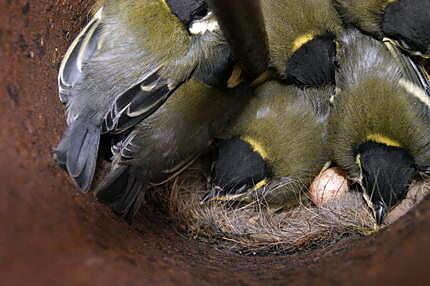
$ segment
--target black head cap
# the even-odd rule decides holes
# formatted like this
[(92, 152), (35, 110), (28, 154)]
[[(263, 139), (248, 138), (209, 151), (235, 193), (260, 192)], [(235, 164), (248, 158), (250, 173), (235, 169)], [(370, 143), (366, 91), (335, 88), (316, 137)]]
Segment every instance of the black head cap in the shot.
[(166, 0), (169, 6), (172, 11), (172, 13), (176, 15), (187, 28), (192, 21), (201, 19), (207, 15), (208, 11), (208, 7), (207, 3), (203, 0)]
[(286, 81), (297, 85), (301, 87), (316, 87), (330, 85), (334, 85), (335, 81), (335, 66), (336, 50), (335, 35), (328, 33), (315, 38), (305, 44), (297, 50), (287, 62), (286, 71)]
[(369, 196), (374, 206), (376, 218), (378, 224), (382, 223), (385, 215), (389, 210), (399, 202), (404, 199), (408, 191), (409, 186), (417, 172), (413, 157), (404, 149), (370, 141), (360, 145), (358, 149), (363, 177), (363, 182), (365, 189)]
[(430, 1), (418, 0), (398, 0), (388, 5), (385, 11), (382, 28), (384, 35), (400, 42), (406, 49), (421, 52), (421, 53), (429, 56), (430, 52)]
[(269, 171), (265, 161), (261, 155), (252, 148), (248, 143), (237, 137), (231, 139), (220, 141), (218, 155), (215, 161), (212, 176), (212, 184), (219, 187), (229, 194), (233, 194), (240, 190), (245, 191), (252, 187), (269, 176)]
[(229, 79), (232, 74), (234, 68), (235, 62), (230, 49), (227, 45), (219, 47), (219, 52), (213, 55), (210, 65), (199, 65), (193, 74), (193, 77), (202, 82), (210, 86), (222, 89), (226, 87)]

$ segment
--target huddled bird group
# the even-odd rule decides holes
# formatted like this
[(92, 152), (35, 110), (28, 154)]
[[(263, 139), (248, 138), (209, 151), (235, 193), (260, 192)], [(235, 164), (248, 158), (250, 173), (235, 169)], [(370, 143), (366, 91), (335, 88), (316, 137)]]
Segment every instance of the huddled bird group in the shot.
[(95, 190), (98, 199), (111, 207), (115, 213), (127, 217), (134, 216), (142, 203), (145, 191), (170, 180), (187, 168), (202, 154), (214, 147), (218, 150), (213, 158), (210, 189), (201, 202), (243, 202), (264, 201), (269, 208), (281, 209), (294, 205), (324, 167), (330, 164), (344, 170), (350, 181), (368, 202), (378, 224), (382, 224), (386, 214), (406, 196), (410, 184), (430, 171), (430, 95), (429, 78), (417, 59), (430, 55), (430, 0), (261, 0), (259, 6), (264, 22), (265, 37), (258, 39), (267, 44), (267, 76), (254, 81), (246, 76), (238, 56), (241, 51), (234, 50), (218, 18), (219, 9), (213, 9), (215, 0), (106, 0), (97, 2), (93, 17), (71, 45), (61, 65), (58, 78), (60, 101), (66, 105), (67, 129), (55, 152), (55, 158), (84, 193), (91, 189), (101, 146), (110, 145), (111, 170)]

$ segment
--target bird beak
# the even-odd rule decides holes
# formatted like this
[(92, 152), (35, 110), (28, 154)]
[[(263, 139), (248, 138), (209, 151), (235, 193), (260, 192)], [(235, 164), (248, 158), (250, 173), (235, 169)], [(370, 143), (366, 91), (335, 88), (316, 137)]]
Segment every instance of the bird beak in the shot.
[(427, 60), (429, 60), (430, 58), (430, 47), (429, 47), (425, 55), (422, 56)]
[(385, 204), (382, 202), (373, 203), (370, 198), (368, 194), (364, 191), (363, 196), (363, 198), (369, 208), (373, 213), (377, 225), (382, 225), (384, 221), (386, 215), (388, 211), (388, 210)]
[(243, 80), (242, 74), (243, 72), (242, 68), (238, 65), (235, 65), (229, 79), (228, 79), (227, 83), (227, 87), (230, 88), (234, 88), (238, 86)]
[(204, 204), (210, 201), (214, 200), (214, 198), (219, 197), (221, 193), (225, 193), (224, 192), (223, 188), (222, 188), (218, 186), (213, 186), (202, 198), (200, 202), (200, 204)]
[(413, 56), (417, 56), (426, 59), (430, 59), (430, 48), (426, 51), (423, 52), (425, 53), (418, 51), (414, 51), (410, 48), (408, 44), (403, 41), (397, 41), (390, 38), (385, 37), (382, 41), (387, 45), (387, 44), (390, 45), (390, 44), (398, 47), (402, 50)]
[(376, 222), (379, 225), (383, 224), (384, 220), (385, 217), (387, 213), (387, 209), (385, 205), (381, 204), (375, 204), (374, 207), (374, 214)]
[(242, 201), (245, 197), (246, 199), (247, 192), (246, 194), (247, 186), (245, 185), (240, 188), (233, 194), (227, 194), (223, 188), (219, 186), (213, 186), (210, 191), (207, 192), (203, 197), (200, 202), (200, 204), (203, 204), (216, 201), (221, 202), (231, 202), (238, 201), (236, 202)]

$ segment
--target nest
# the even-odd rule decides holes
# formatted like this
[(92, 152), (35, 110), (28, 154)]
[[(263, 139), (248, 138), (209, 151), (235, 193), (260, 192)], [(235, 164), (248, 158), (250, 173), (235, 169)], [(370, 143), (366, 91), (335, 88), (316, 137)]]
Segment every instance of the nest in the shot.
[[(216, 243), (220, 247), (225, 247), (246, 254), (257, 254), (274, 253), (283, 254), (330, 245), (343, 238), (351, 236), (366, 236), (375, 233), (386, 226), (381, 227), (376, 224), (373, 215), (359, 192), (350, 191), (331, 202), (321, 207), (314, 206), (307, 198), (301, 198), (299, 206), (279, 212), (273, 212), (261, 201), (246, 205), (235, 205), (216, 202), (201, 204), (201, 199), (207, 191), (207, 177), (200, 167), (193, 167), (177, 177), (167, 188), (168, 191), (158, 192), (169, 216), (176, 224), (180, 230), (188, 233), (191, 237)], [(430, 191), (430, 181), (414, 183), (405, 200), (389, 213), (386, 219), (386, 225), (393, 223), (422, 200)]]

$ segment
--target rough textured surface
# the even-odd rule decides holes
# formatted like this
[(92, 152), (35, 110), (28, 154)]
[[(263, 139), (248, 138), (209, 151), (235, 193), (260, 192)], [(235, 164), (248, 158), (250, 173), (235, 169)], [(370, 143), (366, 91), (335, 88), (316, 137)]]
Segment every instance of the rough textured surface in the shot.
[(61, 56), (86, 19), (89, 2), (84, 0), (0, 0), (0, 249), (0, 274), (2, 285), (208, 285), (216, 284), (235, 285), (335, 284), (358, 285), (368, 280), (369, 284), (414, 285), (425, 285), (428, 280), (428, 267), (430, 260), (430, 199), (426, 199), (422, 205), (388, 229), (372, 237), (349, 239), (321, 250), (287, 256), (265, 257), (249, 257), (218, 249), (214, 246), (184, 238), (154, 211), (146, 210), (140, 215), (134, 228), (114, 217), (107, 209), (95, 202), (92, 195), (78, 195), (66, 175), (57, 168), (51, 158), (51, 150), (58, 141), (64, 126), (63, 109), (57, 99), (56, 74)]

